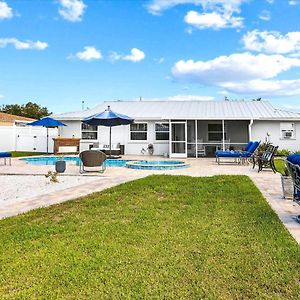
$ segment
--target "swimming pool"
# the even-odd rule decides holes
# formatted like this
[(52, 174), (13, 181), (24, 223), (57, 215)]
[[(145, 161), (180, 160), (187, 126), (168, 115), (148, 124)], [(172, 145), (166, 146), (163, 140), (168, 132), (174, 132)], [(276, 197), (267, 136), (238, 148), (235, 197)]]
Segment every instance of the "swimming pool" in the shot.
[(172, 160), (166, 161), (153, 161), (142, 160), (138, 161), (129, 161), (126, 163), (126, 167), (129, 168), (133, 169), (150, 170), (171, 170), (176, 169), (185, 168), (189, 166), (190, 165), (185, 162), (181, 161), (170, 161)]
[[(78, 166), (79, 166), (80, 162), (80, 161), (79, 157), (73, 156), (66, 156), (62, 157), (56, 156), (42, 156), (40, 157), (21, 158), (22, 161), (23, 159), (27, 163), (31, 165), (55, 165), (55, 162), (60, 160), (64, 160), (68, 163), (72, 163)], [(125, 167), (127, 162), (131, 161), (129, 160), (115, 159), (106, 159), (105, 163), (107, 167)]]

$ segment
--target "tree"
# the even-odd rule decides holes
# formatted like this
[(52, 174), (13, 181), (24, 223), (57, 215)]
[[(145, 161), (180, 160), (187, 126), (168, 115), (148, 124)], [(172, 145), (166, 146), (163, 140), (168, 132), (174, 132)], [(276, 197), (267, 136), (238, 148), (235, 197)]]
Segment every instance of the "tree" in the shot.
[(20, 105), (19, 104), (3, 105), (3, 106), (0, 110), (2, 112), (16, 115), (35, 119), (39, 119), (43, 117), (47, 116), (51, 114), (46, 107), (43, 107), (37, 104), (32, 102), (28, 102), (28, 103)]

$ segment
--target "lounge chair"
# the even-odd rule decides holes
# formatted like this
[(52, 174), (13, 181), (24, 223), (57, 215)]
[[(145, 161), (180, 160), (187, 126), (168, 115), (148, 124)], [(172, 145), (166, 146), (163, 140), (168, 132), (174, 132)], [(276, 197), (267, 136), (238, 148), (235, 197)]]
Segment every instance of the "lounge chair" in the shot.
[(287, 157), (286, 164), (288, 170), (292, 178), (293, 183), (294, 187), (294, 200), (300, 200), (300, 154), (292, 154)]
[(85, 169), (85, 167), (91, 168), (89, 167), (97, 168), (95, 167), (100, 168), (99, 172), (102, 173), (104, 172), (106, 168), (105, 161), (107, 158), (106, 154), (101, 151), (97, 150), (85, 150), (79, 154), (80, 162), (80, 173), (88, 172)]
[(253, 169), (257, 163), (258, 165), (258, 172), (262, 171), (263, 168), (271, 168), (275, 174), (277, 172), (274, 161), (274, 157), (277, 151), (278, 147), (278, 146), (269, 145), (265, 151), (259, 156), (254, 156), (253, 159)]
[(4, 162), (4, 165), (8, 164), (7, 163), (7, 159), (9, 162), (10, 167), (11, 165), (11, 160), (12, 154), (9, 152), (0, 152), (0, 158), (3, 158)]
[(216, 151), (215, 156), (216, 154), (216, 161), (219, 165), (221, 162), (221, 158), (234, 158), (234, 163), (242, 163), (252, 158), (253, 158), (254, 153), (257, 149), (259, 146), (260, 142), (256, 141), (254, 142), (250, 141), (247, 145), (244, 151), (224, 151), (220, 150)]

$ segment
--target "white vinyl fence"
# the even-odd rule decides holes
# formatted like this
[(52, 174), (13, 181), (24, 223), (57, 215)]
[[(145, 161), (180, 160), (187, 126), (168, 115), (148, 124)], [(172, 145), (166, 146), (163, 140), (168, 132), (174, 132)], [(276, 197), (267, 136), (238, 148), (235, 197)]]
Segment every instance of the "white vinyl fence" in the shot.
[[(39, 127), (27, 126), (23, 127), (13, 126), (0, 126), (0, 151), (19, 151), (42, 152), (47, 152), (47, 129), (43, 127)], [(53, 137), (57, 137), (58, 133), (58, 128), (49, 128), (49, 136), (48, 140), (49, 146), (49, 153), (53, 153)]]

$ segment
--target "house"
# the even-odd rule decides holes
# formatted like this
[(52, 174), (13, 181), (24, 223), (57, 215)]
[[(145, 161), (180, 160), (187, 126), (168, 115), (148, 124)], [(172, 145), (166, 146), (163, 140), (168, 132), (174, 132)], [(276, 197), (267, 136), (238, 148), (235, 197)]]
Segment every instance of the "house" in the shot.
[(6, 113), (0, 112), (0, 126), (24, 126), (28, 123), (33, 121), (35, 120), (30, 118), (14, 115)]
[(275, 108), (268, 101), (226, 101), (112, 101), (104, 102), (92, 109), (56, 115), (53, 116), (68, 125), (61, 130), (61, 137), (76, 137), (81, 138), (80, 146), (81, 150), (90, 149), (95, 143), (108, 144), (109, 138), (109, 128), (101, 126), (97, 127), (84, 124), (80, 121), (91, 115), (104, 111), (109, 104), (113, 111), (130, 116), (135, 119), (135, 123), (128, 126), (112, 127), (112, 143), (124, 145), (126, 154), (132, 154), (139, 155), (147, 152), (148, 145), (153, 143), (154, 155), (168, 155), (175, 158), (197, 157), (214, 155), (215, 149), (228, 149), (233, 150), (242, 149), (249, 140), (256, 140), (267, 141), (277, 145), (282, 149), (288, 149), (292, 151), (300, 150), (300, 114)]

